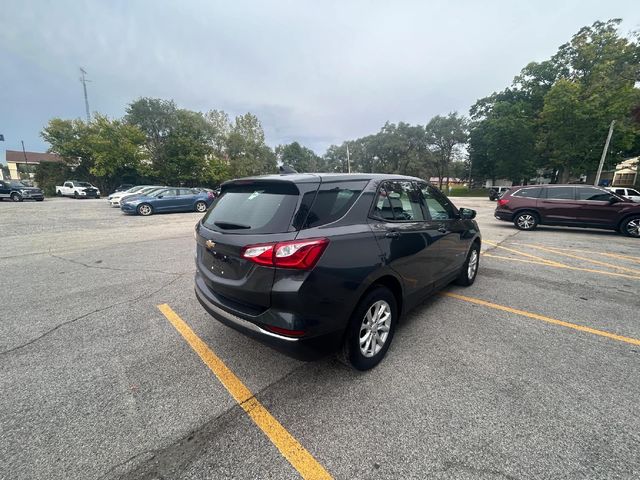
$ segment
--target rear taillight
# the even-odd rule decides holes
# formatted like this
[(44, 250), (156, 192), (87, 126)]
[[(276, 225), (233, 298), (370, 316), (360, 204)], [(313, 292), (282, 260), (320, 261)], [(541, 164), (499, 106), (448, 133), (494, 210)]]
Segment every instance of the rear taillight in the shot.
[(261, 265), (285, 268), (307, 270), (314, 267), (329, 243), (329, 240), (325, 238), (315, 239), (297, 240), (284, 242), (254, 245), (243, 248), (242, 257)]
[(509, 201), (508, 199), (499, 199), (497, 203), (498, 203), (498, 206), (502, 206), (506, 205)]

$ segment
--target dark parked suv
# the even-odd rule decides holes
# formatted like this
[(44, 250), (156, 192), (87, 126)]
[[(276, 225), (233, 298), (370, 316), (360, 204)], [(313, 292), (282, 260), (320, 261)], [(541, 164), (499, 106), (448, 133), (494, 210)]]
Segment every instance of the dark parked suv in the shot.
[(547, 225), (556, 225), (615, 230), (632, 237), (640, 238), (640, 205), (599, 187), (583, 185), (538, 185), (536, 186), (513, 187), (499, 199), (495, 212), (495, 217), (501, 220), (513, 222), (516, 227), (522, 230), (532, 230), (540, 224)]
[(412, 177), (369, 174), (286, 174), (235, 180), (223, 184), (220, 195), (196, 227), (197, 244), (195, 290), (200, 303), (217, 320), (297, 357), (311, 358), (330, 349), (338, 350), (357, 369), (370, 369), (380, 361), (389, 347), (400, 316), (419, 303), (429, 294), (453, 281), (465, 286), (474, 283), (479, 263), (480, 235), (473, 210), (456, 208), (441, 192), (426, 182)]

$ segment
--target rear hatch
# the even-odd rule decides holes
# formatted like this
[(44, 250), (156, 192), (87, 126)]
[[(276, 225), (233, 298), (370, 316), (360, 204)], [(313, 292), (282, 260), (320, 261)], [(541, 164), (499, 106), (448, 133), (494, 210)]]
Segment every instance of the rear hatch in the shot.
[(319, 184), (319, 177), (310, 177), (318, 180), (298, 184), (283, 179), (269, 180), (238, 180), (224, 185), (219, 196), (197, 227), (197, 267), (211, 293), (215, 295), (218, 301), (229, 308), (251, 315), (258, 315), (270, 307), (275, 271), (273, 267), (259, 265), (242, 257), (243, 248), (251, 245), (294, 240), (298, 232), (293, 218), (306, 213), (300, 206), (306, 193), (314, 196)]

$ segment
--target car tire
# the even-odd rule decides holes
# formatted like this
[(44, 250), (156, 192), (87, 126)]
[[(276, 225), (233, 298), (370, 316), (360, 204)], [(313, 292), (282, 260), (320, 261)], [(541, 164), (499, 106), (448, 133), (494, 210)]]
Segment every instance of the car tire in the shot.
[(640, 238), (640, 215), (636, 215), (631, 217), (624, 219), (621, 225), (620, 229), (621, 233), (627, 236), (635, 238)]
[(516, 228), (526, 231), (535, 229), (539, 223), (538, 215), (533, 212), (527, 211), (523, 211), (525, 212), (520, 212), (514, 217), (513, 222)]
[(23, 201), (23, 197), (19, 193), (15, 192), (10, 195), (11, 200), (15, 202), (21, 202)]
[(396, 298), (390, 290), (382, 286), (377, 286), (371, 290), (362, 298), (351, 317), (347, 330), (342, 350), (339, 355), (340, 360), (358, 370), (364, 371), (375, 367), (384, 357), (392, 341), (398, 319), (398, 312)]
[(56, 196), (61, 197), (62, 197), (62, 193), (59, 189), (56, 193)]
[(147, 216), (152, 215), (153, 211), (153, 210), (152, 206), (146, 203), (141, 203), (137, 208), (137, 213), (142, 216)]
[(38, 198), (40, 199), (36, 199), (36, 201), (40, 202), (44, 201), (44, 198)]
[(208, 208), (206, 202), (202, 201), (199, 201), (195, 203), (195, 211), (199, 213), (204, 213), (207, 209)]
[(79, 195), (77, 191), (74, 191), (73, 197), (76, 199), (80, 198), (79, 197)]
[(480, 261), (480, 247), (478, 243), (473, 243), (465, 261), (458, 276), (454, 282), (456, 285), (465, 286), (471, 286), (475, 281), (478, 272)]

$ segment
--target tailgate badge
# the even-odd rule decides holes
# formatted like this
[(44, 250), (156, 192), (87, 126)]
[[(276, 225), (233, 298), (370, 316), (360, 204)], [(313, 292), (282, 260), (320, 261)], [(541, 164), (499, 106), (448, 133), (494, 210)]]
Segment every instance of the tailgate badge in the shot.
[(208, 249), (213, 249), (216, 245), (216, 243), (210, 240), (207, 240), (205, 244)]

